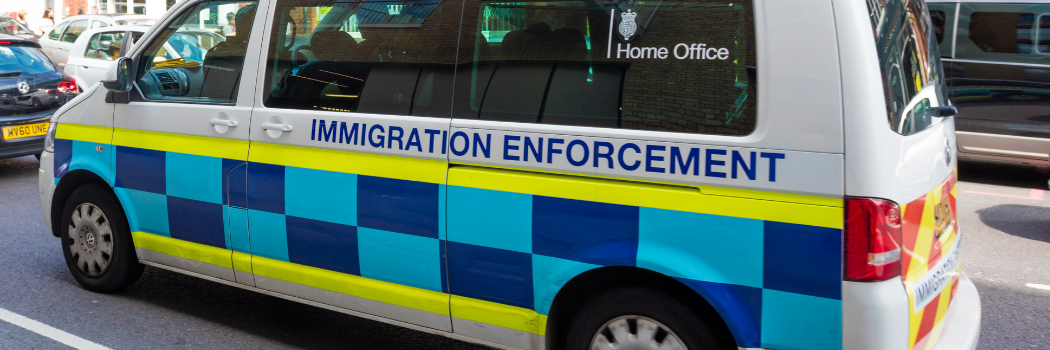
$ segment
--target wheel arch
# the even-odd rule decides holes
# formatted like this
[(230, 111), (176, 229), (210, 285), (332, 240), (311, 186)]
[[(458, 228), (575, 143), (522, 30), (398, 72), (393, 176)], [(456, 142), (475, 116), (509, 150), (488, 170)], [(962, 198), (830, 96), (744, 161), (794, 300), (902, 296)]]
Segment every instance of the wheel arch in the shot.
[(757, 288), (758, 300), (754, 300), (748, 292), (736, 293), (735, 286), (685, 280), (676, 278), (648, 269), (629, 266), (609, 266), (592, 269), (574, 276), (558, 290), (552, 301), (548, 316), (546, 332), (548, 349), (560, 349), (565, 345), (570, 322), (586, 301), (601, 294), (605, 291), (618, 287), (637, 286), (649, 288), (666, 293), (689, 306), (692, 311), (698, 315), (718, 338), (719, 343), (727, 348), (735, 348), (755, 343), (751, 339), (757, 337), (757, 319), (749, 320), (747, 316), (741, 317), (741, 313), (757, 316), (760, 311), (761, 290)]
[(100, 176), (95, 172), (83, 169), (77, 169), (64, 174), (59, 181), (52, 197), (50, 215), (52, 234), (56, 237), (60, 236), (61, 219), (66, 202), (75, 190), (83, 186), (93, 184), (98, 186), (112, 196), (117, 203), (123, 220), (127, 224), (123, 206), (110, 185)]

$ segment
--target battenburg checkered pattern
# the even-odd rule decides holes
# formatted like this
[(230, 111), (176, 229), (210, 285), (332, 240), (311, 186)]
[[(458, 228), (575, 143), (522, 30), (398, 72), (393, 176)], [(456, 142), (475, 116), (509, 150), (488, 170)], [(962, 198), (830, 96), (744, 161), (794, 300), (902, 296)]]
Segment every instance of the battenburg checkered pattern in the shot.
[[(674, 277), (710, 301), (725, 320), (741, 347), (841, 349), (841, 230), (802, 225), (575, 200), (299, 168), (116, 146), (114, 187), (127, 212), (132, 229), (289, 262), (524, 308), (546, 315), (558, 290), (575, 275), (603, 266), (638, 266)], [(86, 146), (58, 139), (55, 159), (68, 171)], [(250, 248), (247, 237), (248, 221), (251, 227)], [(230, 173), (228, 189), (222, 174)]]

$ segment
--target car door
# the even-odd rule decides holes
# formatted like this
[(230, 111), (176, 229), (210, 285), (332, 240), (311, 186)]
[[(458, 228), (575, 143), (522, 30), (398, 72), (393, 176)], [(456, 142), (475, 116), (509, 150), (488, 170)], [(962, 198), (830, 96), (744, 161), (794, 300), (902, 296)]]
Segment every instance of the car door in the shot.
[[(245, 56), (255, 57), (259, 38), (250, 29), (257, 11), (266, 2), (227, 0), (212, 1), (191, 1), (179, 6), (180, 13), (135, 46), (130, 55), (136, 64), (134, 89), (130, 93), (130, 102), (116, 105), (114, 123), (115, 191), (126, 208), (139, 259), (231, 281), (251, 283), (250, 268), (234, 270), (228, 205), (243, 205), (244, 180), (243, 167), (247, 158), (250, 115), (255, 94), (256, 60), (244, 61)], [(209, 50), (202, 61), (164, 59), (171, 37), (182, 27), (201, 28), (200, 19), (217, 8), (233, 8), (239, 19), (248, 24), (241, 37), (231, 38)]]
[(66, 28), (63, 32), (59, 40), (53, 43), (51, 50), (49, 53), (50, 57), (59, 65), (60, 69), (64, 69), (69, 52), (76, 40), (88, 28), (89, 20), (84, 20), (73, 20)]
[(960, 151), (964, 157), (988, 158), (1045, 165), (1050, 148), (1050, 84), (1050, 4), (964, 3), (960, 4), (954, 63), (951, 72), (951, 99), (959, 109), (957, 128)]
[[(44, 53), (51, 57), (52, 52), (57, 45), (60, 38), (65, 29), (69, 24), (71, 22), (67, 21), (55, 25), (48, 33), (39, 39), (39, 43), (41, 46)], [(52, 58), (53, 62), (54, 58)]]
[[(445, 139), (450, 120), (452, 80), (462, 1), (449, 1), (420, 4), (397, 2), (399, 12), (390, 12), (389, 2), (277, 2), (272, 18), (257, 102), (254, 112), (248, 168), (248, 207), (252, 268), (259, 288), (440, 330), (451, 331), (444, 261), (444, 190), (447, 161)], [(234, 34), (241, 35), (239, 20)]]
[(73, 65), (74, 78), (77, 79), (78, 86), (88, 87), (103, 79), (114, 60), (120, 57), (120, 48), (126, 31), (120, 30), (118, 31), (106, 31), (93, 34), (84, 47), (82, 52), (71, 52), (67, 64)]

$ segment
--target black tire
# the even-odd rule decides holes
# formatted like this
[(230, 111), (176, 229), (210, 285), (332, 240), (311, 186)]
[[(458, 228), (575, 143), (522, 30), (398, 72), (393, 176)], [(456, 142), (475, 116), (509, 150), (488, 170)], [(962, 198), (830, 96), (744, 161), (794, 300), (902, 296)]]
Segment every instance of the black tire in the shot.
[(41, 154), (34, 154), (35, 157), (39, 162), (41, 158)]
[[(66, 263), (74, 278), (86, 289), (101, 293), (111, 293), (121, 291), (135, 282), (142, 274), (144, 267), (138, 262), (131, 236), (124, 213), (117, 201), (110, 193), (95, 185), (86, 185), (76, 189), (71, 195), (64, 206), (59, 232), (62, 242), (61, 246)], [(96, 276), (92, 276), (77, 266), (77, 262), (71, 249), (75, 242), (70, 229), (73, 222), (72, 216), (75, 210), (83, 204), (92, 204), (100, 209), (108, 222), (111, 233), (109, 238), (112, 242), (112, 253), (110, 257), (108, 266)]]
[[(604, 331), (607, 323), (623, 316), (641, 316), (658, 322), (674, 333), (689, 350), (727, 349), (725, 346), (720, 346), (718, 340), (701, 318), (685, 304), (666, 294), (643, 287), (624, 287), (608, 291), (588, 301), (574, 316), (567, 335), (567, 350), (590, 350), (592, 341), (598, 333)], [(633, 326), (634, 334), (637, 334), (637, 326)]]

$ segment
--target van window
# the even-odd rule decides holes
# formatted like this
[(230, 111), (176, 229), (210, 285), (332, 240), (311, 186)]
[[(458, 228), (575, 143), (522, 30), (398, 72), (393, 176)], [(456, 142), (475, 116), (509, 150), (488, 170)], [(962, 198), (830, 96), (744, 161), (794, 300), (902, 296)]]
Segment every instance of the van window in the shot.
[(293, 0), (278, 2), (268, 52), (268, 74), (269, 90), (264, 102), (266, 107), (450, 118), (454, 67), (462, 6), (462, 2), (435, 0), (401, 1), (334, 2)]
[[(209, 1), (200, 3), (180, 15), (149, 46), (142, 57), (137, 82), (141, 92), (146, 98), (156, 100), (172, 100), (221, 103), (232, 103), (236, 101), (238, 87), (256, 9), (256, 1)], [(215, 19), (215, 13), (234, 13), (234, 22), (237, 29), (236, 34), (220, 35), (221, 30)]]
[(120, 57), (120, 49), (124, 35), (123, 31), (117, 32), (106, 32), (94, 34), (89, 41), (84, 57), (93, 59), (114, 60)]
[(750, 0), (730, 3), (709, 1), (592, 2), (576, 1), (553, 2), (486, 2), (468, 6), (464, 24), (463, 53), (459, 56), (454, 117), (466, 119), (728, 135), (747, 135), (754, 131), (757, 107), (753, 8)]
[(61, 41), (70, 43), (74, 43), (79, 36), (85, 31), (87, 30), (88, 20), (76, 20), (71, 22), (64, 34), (62, 36)]
[(924, 122), (914, 122), (908, 119), (916, 117), (914, 113), (908, 113), (906, 106), (927, 86), (935, 86), (937, 100), (946, 105), (944, 81), (939, 48), (930, 18), (923, 1), (888, 0), (884, 2), (868, 2), (874, 31), (885, 93), (889, 125), (894, 131), (903, 135), (909, 135), (920, 132), (935, 124)]
[(942, 57), (951, 57), (952, 49), (952, 39), (955, 34), (955, 22), (957, 3), (929, 3), (928, 5), (932, 24), (937, 41), (941, 48)]
[(956, 58), (963, 59), (996, 62), (1038, 64), (1050, 64), (1050, 13), (1050, 4), (981, 4), (963, 3), (960, 12), (959, 34), (957, 39)]

